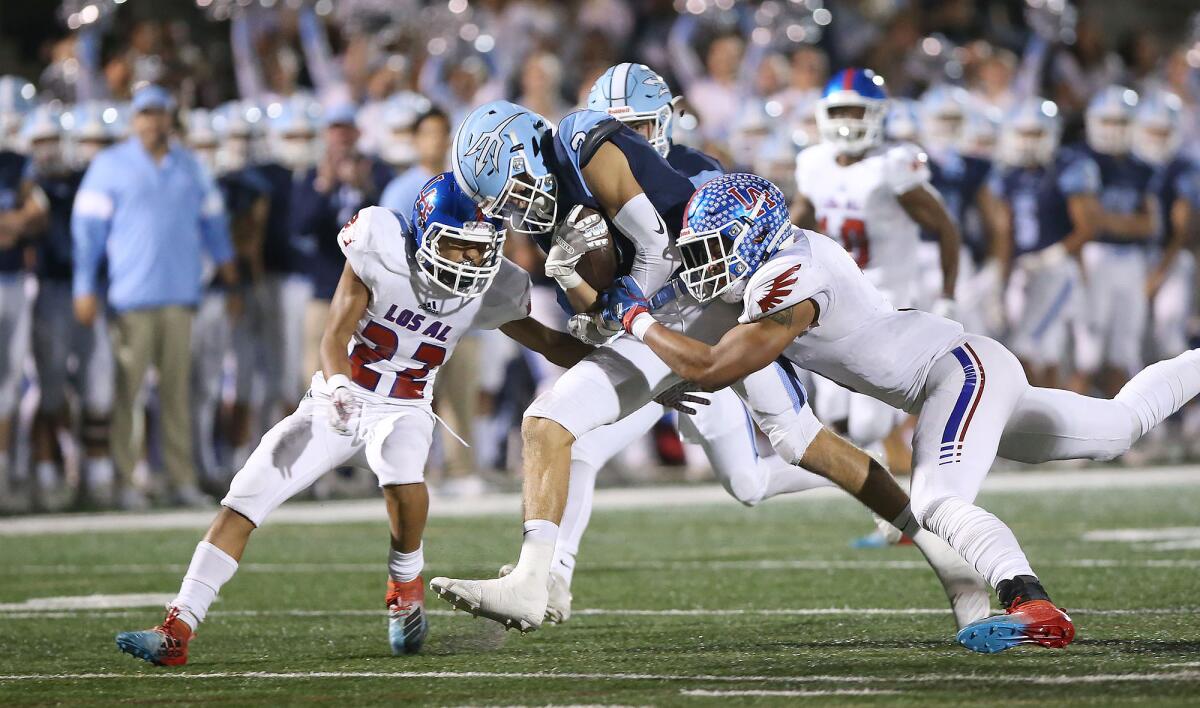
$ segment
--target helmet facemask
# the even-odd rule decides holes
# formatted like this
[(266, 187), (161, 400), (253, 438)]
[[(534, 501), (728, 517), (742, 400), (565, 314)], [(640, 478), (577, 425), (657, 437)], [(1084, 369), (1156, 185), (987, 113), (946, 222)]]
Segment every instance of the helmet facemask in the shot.
[[(669, 152), (671, 147), (670, 128), (673, 116), (672, 104), (668, 103), (653, 111), (635, 111), (630, 105), (606, 108), (607, 113), (636, 131), (644, 135), (657, 152), (665, 158)], [(639, 124), (648, 122), (653, 123), (648, 135), (643, 133)]]
[(1124, 155), (1130, 151), (1132, 143), (1132, 123), (1128, 116), (1117, 114), (1100, 114), (1092, 113), (1086, 116), (1085, 126), (1088, 145), (1097, 152), (1110, 155)]
[[(697, 232), (686, 226), (681, 232), (676, 244), (680, 251), (684, 265), (680, 277), (690, 294), (700, 302), (708, 302), (729, 292), (738, 281), (751, 273), (756, 264), (747, 263), (741, 257), (741, 244), (755, 232), (755, 223), (749, 215), (744, 215), (714, 229)], [(747, 214), (759, 214), (765, 202), (765, 197), (761, 197)]]
[(500, 194), (493, 198), (487, 197), (478, 206), (488, 217), (505, 219), (513, 230), (525, 234), (541, 234), (555, 227), (557, 213), (556, 182), (552, 174), (535, 177), (526, 172), (524, 157), (517, 156), (512, 161), (512, 171)]
[(1170, 161), (1179, 148), (1181, 141), (1180, 132), (1173, 125), (1164, 122), (1160, 123), (1138, 122), (1134, 127), (1134, 137), (1132, 149), (1136, 156), (1144, 161), (1153, 165), (1163, 165)]
[[(435, 222), (430, 223), (422, 237), (415, 255), (418, 265), (426, 276), (453, 294), (466, 298), (476, 298), (485, 292), (500, 269), (505, 232), (488, 222), (466, 221), (461, 228)], [(446, 256), (446, 251), (460, 253), (460, 259)], [(478, 260), (472, 259), (468, 253), (472, 249), (479, 253)]]
[[(839, 154), (853, 155), (860, 154), (882, 141), (884, 119), (887, 108), (887, 100), (867, 99), (856, 96), (839, 97), (837, 93), (819, 101), (816, 111), (817, 126), (821, 139), (834, 145)], [(861, 115), (855, 116), (853, 108), (861, 108)]]

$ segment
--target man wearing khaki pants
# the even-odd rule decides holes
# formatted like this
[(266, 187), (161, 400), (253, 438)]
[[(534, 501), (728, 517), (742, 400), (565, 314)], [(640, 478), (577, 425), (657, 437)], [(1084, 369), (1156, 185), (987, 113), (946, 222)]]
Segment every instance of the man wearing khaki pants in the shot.
[[(132, 510), (146, 506), (145, 496), (132, 485), (132, 472), (144, 449), (140, 395), (148, 367), (156, 368), (165, 466), (172, 486), (172, 502), (182, 506), (202, 503), (193, 466), (189, 398), (191, 321), (200, 296), (203, 252), (216, 264), (227, 286), (237, 284), (227, 221), (221, 198), (211, 178), (191, 153), (171, 140), (173, 100), (164, 89), (151, 85), (139, 89), (133, 96), (133, 137), (100, 152), (89, 166), (73, 205), (72, 230), (75, 265), (73, 287), (75, 315), (86, 326), (95, 320), (99, 308), (98, 281), (101, 259), (107, 256), (109, 321), (116, 372), (111, 447), (121, 489), (119, 506)], [(231, 309), (235, 312), (241, 300), (230, 296)]]

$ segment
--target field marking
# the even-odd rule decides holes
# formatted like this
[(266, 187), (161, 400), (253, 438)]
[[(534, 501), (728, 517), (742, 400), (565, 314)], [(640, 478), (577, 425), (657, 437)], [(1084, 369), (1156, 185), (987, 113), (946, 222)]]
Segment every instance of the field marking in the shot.
[[(1032, 492), (1200, 486), (1200, 466), (1177, 467), (1065, 470), (1034, 472), (995, 472), (989, 475), (983, 486), (983, 492)], [(0, 536), (45, 535), (175, 529), (203, 529), (209, 525), (216, 511), (215, 507), (209, 510), (178, 510), (138, 513), (60, 514), (28, 516), (0, 519)], [(594, 509), (602, 510), (660, 509), (664, 507), (688, 507), (732, 502), (721, 486), (714, 484), (598, 489), (594, 498)], [(270, 524), (322, 525), (361, 522), (386, 522), (386, 510), (379, 499), (319, 502), (289, 502), (271, 515)], [(521, 503), (520, 493), (493, 493), (473, 498), (466, 504), (434, 497), (430, 516), (445, 518), (519, 514)], [(839, 489), (820, 488), (799, 494), (781, 496), (771, 500), (771, 504), (812, 502), (846, 497)]]
[(588, 680), (643, 682), (755, 683), (794, 684), (947, 683), (952, 682), (1014, 683), (1048, 685), (1144, 682), (1188, 682), (1200, 680), (1200, 671), (1186, 671), (1143, 673), (1068, 675), (960, 674), (925, 674), (902, 677), (855, 676), (839, 675), (780, 676), (694, 675), (627, 673), (439, 671), (435, 672), (321, 671), (311, 672), (212, 672), (190, 673), (154, 672), (136, 673), (16, 674), (0, 675), (0, 682), (101, 680), (110, 679), (160, 680), (232, 679), (297, 680), (345, 678), (360, 679), (515, 679)]
[[(586, 567), (588, 571), (632, 570), (685, 570), (708, 569), (770, 571), (799, 570), (825, 571), (830, 570), (908, 570), (929, 571), (929, 565), (923, 560), (890, 560), (876, 558), (856, 560), (784, 559), (640, 561), (601, 563)], [(140, 575), (183, 573), (188, 567), (184, 564), (112, 564), (94, 565), (72, 564), (25, 564), (8, 566), (4, 569), (11, 574), (52, 575)], [(304, 574), (321, 573), (382, 573), (387, 569), (384, 563), (248, 563), (239, 564), (239, 573)], [(1036, 561), (1039, 567), (1052, 567), (1086, 569), (1093, 568), (1200, 568), (1200, 558), (1175, 558), (1171, 559), (1044, 559)], [(441, 571), (450, 569), (434, 564), (426, 568)]]
[(816, 690), (808, 690), (774, 691), (766, 689), (747, 689), (727, 691), (715, 691), (711, 689), (679, 689), (679, 696), (688, 696), (720, 698), (742, 696), (757, 696), (787, 698), (813, 698), (819, 696), (894, 696), (900, 694), (900, 691), (894, 691), (875, 689), (835, 689), (826, 691)]
[(19, 603), (0, 603), (0, 613), (74, 610), (78, 613), (93, 612), (98, 610), (123, 609), (142, 607), (163, 607), (175, 598), (175, 594), (159, 593), (133, 593), (129, 594), (97, 594), (81, 596), (62, 596), (31, 598)]
[[(949, 615), (949, 608), (876, 608), (830, 607), (823, 608), (744, 609), (728, 608), (707, 609), (703, 608), (669, 609), (582, 608), (573, 610), (572, 615), (578, 617), (784, 617), (837, 616), (884, 616)], [(51, 609), (41, 610), (22, 607), (22, 602), (0, 606), (0, 619), (61, 619), (78, 617), (82, 615), (93, 617), (146, 617), (146, 611), (133, 608), (90, 609), (86, 608)], [(281, 610), (215, 610), (209, 613), (209, 618), (246, 617), (385, 617), (385, 610), (363, 609), (320, 610), (285, 609)], [(1069, 611), (1075, 615), (1139, 616), (1200, 615), (1200, 607), (1178, 607), (1173, 608), (1125, 608), (1105, 609), (1073, 608)], [(448, 609), (427, 609), (427, 614), (440, 617), (469, 616), (460, 611)], [(165, 601), (139, 607), (163, 607), (175, 595), (160, 595)]]
[(1082, 540), (1092, 542), (1112, 542), (1129, 544), (1137, 550), (1163, 552), (1200, 549), (1200, 527), (1164, 527), (1160, 528), (1137, 528), (1093, 530), (1083, 534)]

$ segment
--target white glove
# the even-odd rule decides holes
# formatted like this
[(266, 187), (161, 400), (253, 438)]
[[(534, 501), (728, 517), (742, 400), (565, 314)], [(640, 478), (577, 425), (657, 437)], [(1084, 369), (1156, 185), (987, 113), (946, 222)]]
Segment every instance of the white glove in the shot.
[(666, 407), (685, 414), (694, 415), (697, 411), (691, 405), (710, 405), (711, 401), (707, 397), (696, 395), (692, 392), (701, 390), (698, 385), (690, 381), (681, 381), (656, 396), (653, 400)]
[(934, 315), (948, 319), (956, 320), (957, 305), (953, 299), (942, 296), (936, 299), (932, 306), (931, 311)]
[(569, 331), (572, 336), (585, 343), (594, 346), (600, 346), (609, 342), (623, 332), (621, 328), (613, 329), (608, 327), (598, 315), (592, 314), (576, 314), (568, 322)]
[(361, 408), (361, 403), (350, 388), (348, 378), (342, 374), (336, 374), (328, 379), (329, 393), (329, 405), (327, 409), (328, 420), (332, 430), (339, 435), (348, 436), (354, 434), (351, 424)]
[(607, 246), (610, 238), (606, 221), (598, 214), (592, 214), (580, 219), (583, 205), (577, 205), (569, 214), (563, 226), (555, 232), (545, 265), (545, 274), (556, 280), (565, 291), (582, 284), (582, 279), (576, 272), (576, 266), (586, 252)]

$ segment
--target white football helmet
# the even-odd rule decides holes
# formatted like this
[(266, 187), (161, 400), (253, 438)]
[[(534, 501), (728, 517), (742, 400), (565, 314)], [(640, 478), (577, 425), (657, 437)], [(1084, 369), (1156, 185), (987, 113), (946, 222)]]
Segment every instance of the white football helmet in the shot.
[(1135, 156), (1152, 165), (1162, 165), (1170, 161), (1179, 149), (1181, 142), (1181, 119), (1182, 101), (1177, 95), (1163, 90), (1149, 95), (1142, 100), (1135, 115), (1133, 131), (1132, 150)]
[(1138, 94), (1132, 88), (1116, 85), (1105, 88), (1095, 95), (1089, 103), (1085, 113), (1085, 123), (1086, 139), (1089, 146), (1098, 153), (1112, 155), (1124, 155), (1130, 151), (1132, 143), (1132, 127), (1134, 116), (1139, 100)]

